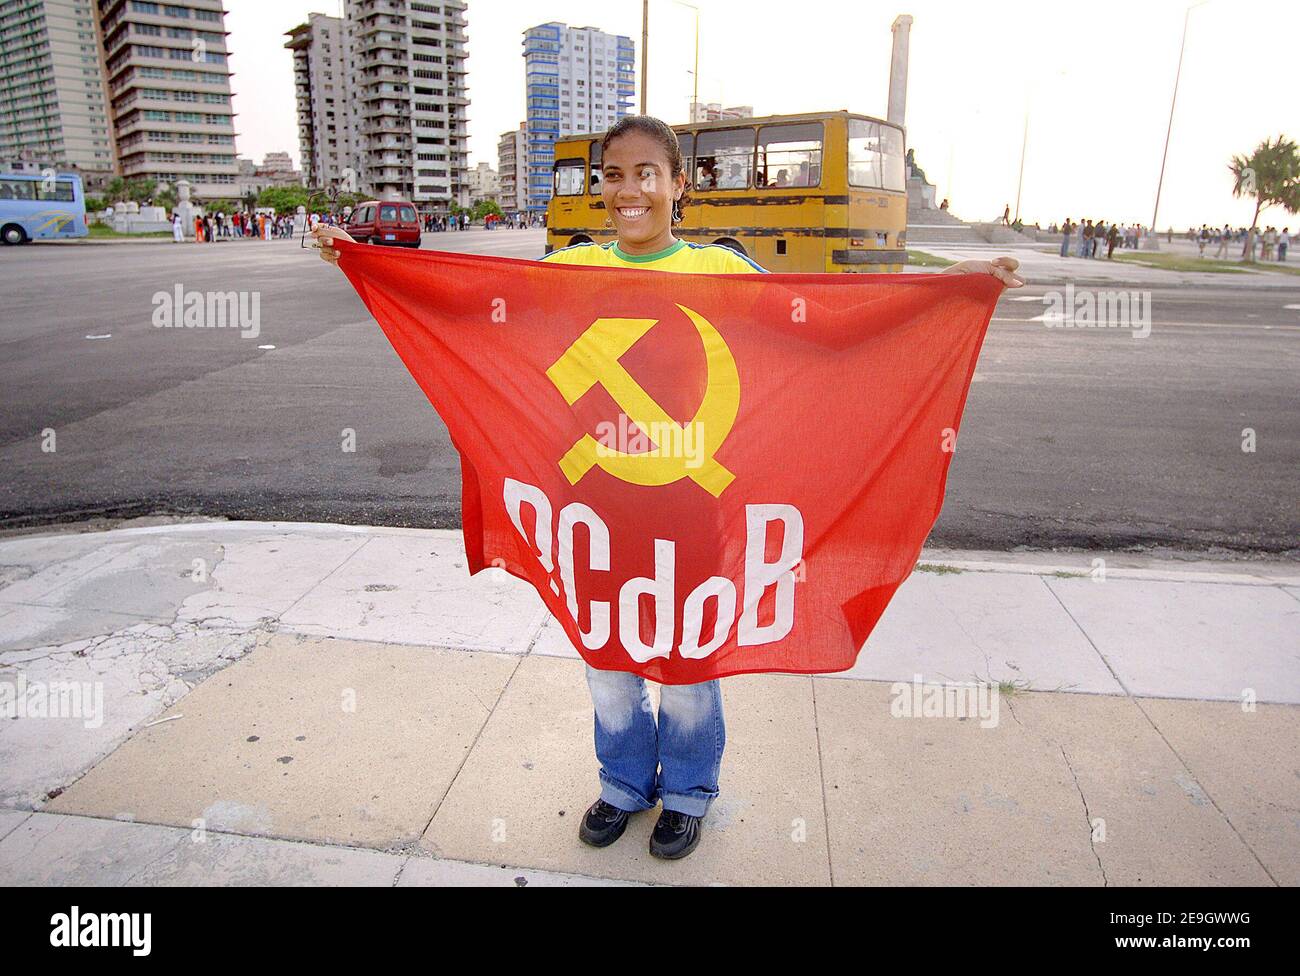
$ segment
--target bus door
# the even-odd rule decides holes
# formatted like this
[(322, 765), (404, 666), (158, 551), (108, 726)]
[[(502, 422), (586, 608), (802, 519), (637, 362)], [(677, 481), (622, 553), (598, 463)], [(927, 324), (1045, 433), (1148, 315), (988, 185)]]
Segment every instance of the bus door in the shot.
[(826, 241), (835, 224), (843, 225), (843, 216), (836, 219), (834, 210), (828, 211), (824, 198), (831, 190), (828, 176), (823, 173), (824, 124), (816, 121), (761, 126), (758, 130), (755, 181), (761, 207), (757, 212), (755, 252), (753, 256), (760, 265), (773, 272), (791, 272), (820, 273), (826, 271)]

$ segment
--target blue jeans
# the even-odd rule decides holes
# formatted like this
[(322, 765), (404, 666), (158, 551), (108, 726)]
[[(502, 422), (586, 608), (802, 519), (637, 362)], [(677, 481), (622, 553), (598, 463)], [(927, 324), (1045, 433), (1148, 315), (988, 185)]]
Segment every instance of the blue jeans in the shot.
[(1069, 257), (1070, 235), (1064, 235), (1060, 251), (1060, 257)]
[(628, 672), (600, 670), (584, 664), (595, 711), (595, 749), (600, 765), (601, 800), (630, 813), (650, 808), (661, 799), (664, 809), (702, 818), (719, 792), (718, 780), (726, 737), (719, 680), (687, 685), (663, 685), (657, 724), (644, 679)]

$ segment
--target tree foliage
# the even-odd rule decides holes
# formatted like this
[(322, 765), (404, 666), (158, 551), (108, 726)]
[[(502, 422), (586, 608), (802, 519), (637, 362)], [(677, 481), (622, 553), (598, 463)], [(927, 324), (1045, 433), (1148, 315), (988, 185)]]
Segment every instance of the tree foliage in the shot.
[(1233, 177), (1233, 195), (1238, 198), (1249, 197), (1254, 199), (1256, 204), (1246, 247), (1247, 260), (1254, 261), (1254, 237), (1260, 211), (1273, 206), (1281, 206), (1290, 214), (1300, 213), (1300, 150), (1295, 142), (1280, 134), (1275, 141), (1267, 138), (1248, 156), (1234, 155), (1228, 165)]

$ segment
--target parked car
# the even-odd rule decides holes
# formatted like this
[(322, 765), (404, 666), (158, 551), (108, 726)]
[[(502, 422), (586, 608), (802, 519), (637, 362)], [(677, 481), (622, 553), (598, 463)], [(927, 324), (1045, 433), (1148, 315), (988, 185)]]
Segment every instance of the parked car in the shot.
[(369, 201), (356, 205), (344, 229), (358, 241), (367, 243), (418, 248), (420, 244), (420, 224), (415, 205), (406, 201)]

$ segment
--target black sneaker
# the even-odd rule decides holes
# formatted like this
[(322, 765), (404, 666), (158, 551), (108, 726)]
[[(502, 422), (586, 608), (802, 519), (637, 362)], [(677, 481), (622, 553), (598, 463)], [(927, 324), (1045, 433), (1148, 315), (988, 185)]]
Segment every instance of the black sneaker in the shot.
[(699, 843), (701, 832), (700, 824), (703, 818), (687, 815), (673, 810), (663, 810), (654, 828), (649, 845), (650, 852), (653, 856), (664, 859), (676, 859), (684, 857), (691, 853)]
[(629, 819), (629, 812), (613, 806), (599, 798), (587, 811), (580, 825), (579, 836), (581, 841), (593, 847), (604, 847), (613, 843), (623, 834)]

